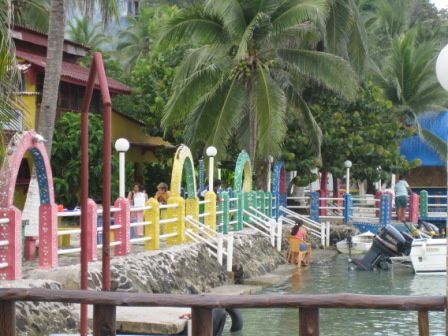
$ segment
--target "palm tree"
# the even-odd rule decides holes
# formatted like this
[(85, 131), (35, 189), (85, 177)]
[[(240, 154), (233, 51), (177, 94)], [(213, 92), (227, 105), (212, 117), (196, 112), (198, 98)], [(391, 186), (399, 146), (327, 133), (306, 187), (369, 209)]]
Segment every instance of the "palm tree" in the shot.
[[(37, 128), (38, 132), (42, 134), (47, 141), (45, 144), (48, 153), (51, 153), (52, 138), (53, 136), (57, 105), (59, 84), (61, 71), (64, 39), (66, 11), (67, 4), (65, 0), (52, 0), (51, 4), (50, 18), (48, 36), (47, 58), (45, 75), (42, 94), (42, 99)], [(70, 3), (73, 7), (77, 7), (84, 12), (86, 17), (90, 17), (95, 6), (98, 6), (103, 16), (106, 23), (109, 21), (112, 15), (117, 16), (117, 1), (111, 0), (88, 0), (86, 1), (75, 1)]]
[(191, 7), (182, 11), (168, 24), (160, 42), (163, 45), (187, 44), (192, 47), (187, 51), (174, 79), (173, 94), (166, 107), (162, 123), (165, 128), (181, 123), (185, 124), (185, 140), (190, 145), (214, 145), (222, 152), (231, 137), (235, 136), (248, 151), (252, 160), (270, 154), (278, 155), (286, 130), (287, 107), (303, 119), (302, 127), (312, 131), (315, 139), (319, 139), (319, 129), (301, 94), (302, 90), (309, 81), (314, 81), (338, 94), (353, 98), (357, 88), (356, 75), (349, 63), (341, 57), (317, 50), (321, 41), (326, 40), (325, 23), (330, 12), (329, 2), (324, 0), (270, 0), (266, 1), (224, 0), (207, 0), (204, 7)]
[(86, 16), (81, 18), (75, 18), (75, 20), (69, 23), (69, 27), (67, 31), (67, 37), (71, 40), (78, 43), (88, 46), (95, 50), (99, 50), (103, 44), (109, 41), (108, 37), (103, 33), (102, 28), (102, 24), (98, 23), (92, 26), (90, 21)]
[(142, 8), (138, 17), (127, 17), (128, 27), (119, 33), (119, 42), (117, 46), (120, 58), (125, 60), (125, 65), (127, 70), (132, 69), (139, 58), (148, 54), (153, 46), (155, 40), (157, 40), (161, 25), (174, 16), (178, 11), (176, 7), (164, 6), (158, 6), (157, 8), (153, 7)]
[(15, 104), (13, 94), (16, 89), (17, 80), (18, 80), (14, 54), (14, 47), (10, 33), (10, 26), (12, 25), (13, 15), (12, 7), (10, 1), (6, 0), (0, 0), (0, 129), (1, 131), (2, 122), (6, 120), (7, 116), (9, 115), (8, 111), (14, 108)]
[(381, 69), (377, 67), (375, 73), (375, 80), (383, 89), (386, 97), (393, 103), (397, 110), (411, 117), (418, 130), (419, 135), (438, 151), (442, 158), (446, 158), (446, 142), (435, 135), (425, 130), (420, 128), (417, 119), (418, 114), (427, 111), (439, 111), (444, 109), (443, 105), (447, 102), (445, 93), (436, 79), (434, 70), (435, 66), (436, 51), (431, 41), (416, 44), (417, 31), (410, 31), (405, 34), (398, 36), (392, 41), (391, 52), (389, 57), (385, 60)]
[(48, 0), (15, 0), (13, 3), (13, 10), (14, 22), (21, 25), (43, 32), (47, 32), (49, 23), (50, 1)]

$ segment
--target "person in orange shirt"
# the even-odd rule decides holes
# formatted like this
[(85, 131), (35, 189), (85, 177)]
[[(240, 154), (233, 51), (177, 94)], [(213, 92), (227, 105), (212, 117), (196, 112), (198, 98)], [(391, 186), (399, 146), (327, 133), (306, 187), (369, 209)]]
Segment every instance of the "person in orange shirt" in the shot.
[(155, 197), (159, 203), (164, 204), (166, 204), (170, 196), (170, 192), (168, 190), (168, 185), (165, 183), (159, 183), (159, 184), (157, 187), (157, 191), (155, 195)]

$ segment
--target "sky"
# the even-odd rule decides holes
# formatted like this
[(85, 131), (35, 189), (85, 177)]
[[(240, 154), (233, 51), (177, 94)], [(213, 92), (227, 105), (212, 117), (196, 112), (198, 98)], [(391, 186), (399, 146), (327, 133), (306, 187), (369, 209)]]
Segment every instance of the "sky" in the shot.
[(431, 1), (434, 5), (435, 4), (436, 7), (440, 9), (445, 8), (447, 8), (448, 10), (448, 0), (433, 0)]

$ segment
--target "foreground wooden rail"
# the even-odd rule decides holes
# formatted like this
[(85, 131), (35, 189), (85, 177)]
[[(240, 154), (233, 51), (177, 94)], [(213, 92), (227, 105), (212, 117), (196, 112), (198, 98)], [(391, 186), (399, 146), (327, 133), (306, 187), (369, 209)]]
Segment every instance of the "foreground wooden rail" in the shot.
[(111, 336), (115, 335), (116, 306), (186, 307), (192, 307), (193, 336), (212, 336), (212, 308), (299, 308), (299, 336), (314, 336), (319, 335), (319, 308), (344, 308), (418, 311), (419, 336), (429, 336), (429, 326), (428, 311), (443, 311), (445, 307), (445, 296), (391, 296), (344, 294), (299, 295), (246, 295), (234, 296), (145, 294), (140, 293), (106, 292), (70, 290), (26, 289), (0, 289), (0, 325), (4, 336), (15, 336), (15, 301), (79, 303), (94, 305), (93, 331), (96, 336)]

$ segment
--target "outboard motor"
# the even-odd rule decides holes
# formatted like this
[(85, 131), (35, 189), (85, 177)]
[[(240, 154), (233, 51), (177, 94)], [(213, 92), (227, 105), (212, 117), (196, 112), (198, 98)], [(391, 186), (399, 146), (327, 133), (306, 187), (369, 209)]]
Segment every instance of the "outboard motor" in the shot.
[(409, 255), (413, 238), (408, 234), (399, 232), (396, 228), (391, 225), (387, 225), (379, 230), (373, 240), (372, 247), (362, 260), (352, 260), (357, 266), (357, 270), (372, 270), (376, 267), (383, 269), (388, 269), (389, 258), (394, 256)]

